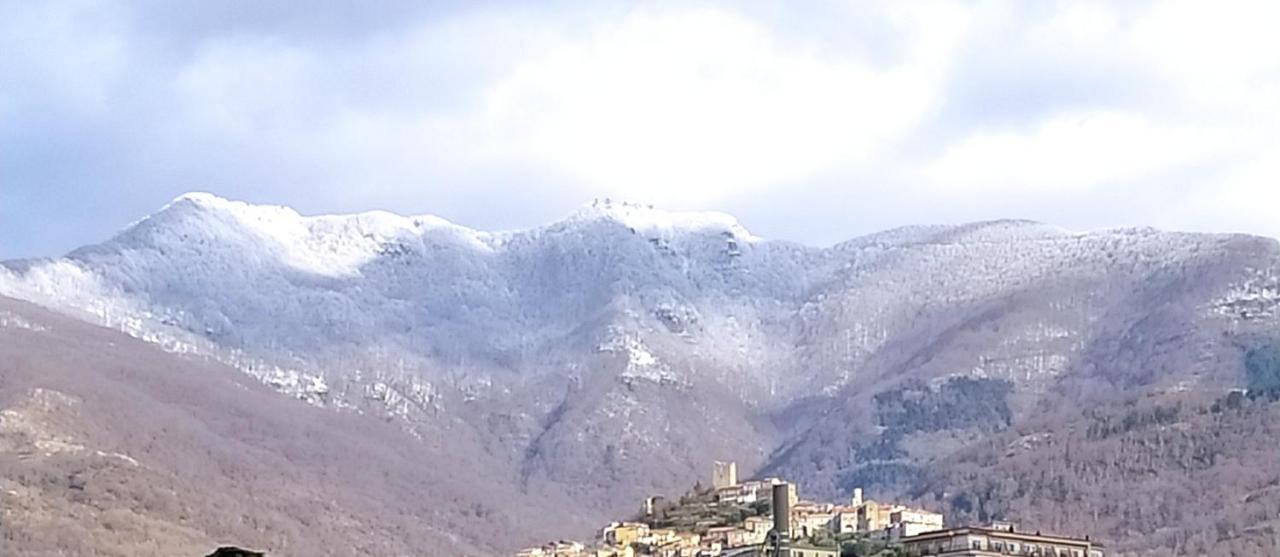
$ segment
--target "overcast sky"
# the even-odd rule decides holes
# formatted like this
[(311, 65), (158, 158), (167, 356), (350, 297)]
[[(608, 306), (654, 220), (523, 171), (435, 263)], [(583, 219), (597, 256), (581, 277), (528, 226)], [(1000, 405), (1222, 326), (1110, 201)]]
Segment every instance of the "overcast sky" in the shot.
[(0, 258), (58, 254), (103, 239), (183, 192), (197, 190), (248, 201), (290, 205), (305, 213), (354, 212), (377, 208), (408, 214), (430, 213), (485, 230), (529, 227), (562, 217), (598, 196), (675, 208), (730, 211), (757, 235), (821, 245), (897, 225), (1027, 217), (1077, 229), (1136, 225), (1280, 235), (1280, 2), (823, 2), (662, 2), (637, 4), (565, 2), (457, 3), (222, 0), (213, 2), (0, 0)]

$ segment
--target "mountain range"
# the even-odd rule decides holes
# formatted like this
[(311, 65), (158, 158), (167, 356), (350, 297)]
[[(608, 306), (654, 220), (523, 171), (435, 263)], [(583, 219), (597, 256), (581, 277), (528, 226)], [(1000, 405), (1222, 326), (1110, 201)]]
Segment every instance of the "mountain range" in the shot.
[[(711, 461), (733, 459), (746, 471), (795, 478), (803, 496), (836, 499), (864, 486), (870, 495), (907, 499), (946, 513), (953, 523), (1023, 519), (1047, 530), (1099, 536), (1120, 554), (1274, 555), (1280, 511), (1280, 412), (1267, 396), (1249, 356), (1273, 351), (1280, 338), (1280, 244), (1268, 238), (1123, 229), (1079, 233), (1025, 220), (900, 228), (821, 248), (761, 239), (724, 213), (674, 213), (629, 203), (596, 202), (561, 221), (529, 230), (484, 233), (434, 217), (377, 213), (305, 217), (292, 210), (188, 193), (109, 239), (57, 258), (0, 263), (0, 349), (0, 402), (6, 406), (0, 461), (32, 472), (110, 468), (125, 483), (167, 477), (169, 500), (210, 499), (182, 522), (147, 508), (140, 491), (107, 502), (47, 478), (22, 481), (8, 493), (55, 490), (58, 508), (22, 507), (6, 524), (25, 524), (16, 543), (35, 549), (59, 520), (97, 525), (108, 510), (131, 508), (128, 524), (163, 524), (190, 545), (237, 534), (276, 552), (295, 553), (313, 528), (333, 534), (306, 554), (383, 555), (442, 548), (458, 554), (493, 555), (554, 537), (583, 536), (601, 516), (623, 518), (648, 494), (678, 494), (708, 473)], [(258, 460), (216, 482), (218, 466), (188, 472), (184, 460), (234, 461), (240, 453)], [(149, 443), (134, 438), (152, 411), (183, 416)], [(384, 524), (383, 536), (346, 536), (328, 525)], [(332, 483), (331, 506), (294, 512), (307, 501), (328, 501), (315, 482)], [(238, 525), (218, 526), (218, 512), (244, 517)], [(84, 449), (40, 452), (51, 440)]]

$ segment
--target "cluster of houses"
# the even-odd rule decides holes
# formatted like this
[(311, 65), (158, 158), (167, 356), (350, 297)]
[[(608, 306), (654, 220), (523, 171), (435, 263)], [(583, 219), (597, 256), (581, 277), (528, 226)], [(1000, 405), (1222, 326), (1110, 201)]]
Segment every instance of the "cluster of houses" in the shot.
[[(738, 483), (735, 462), (716, 462), (713, 471), (713, 483), (718, 503), (739, 505), (750, 504), (770, 497), (773, 485), (786, 485), (789, 499), (791, 534), (793, 538), (809, 538), (832, 534), (861, 534), (870, 539), (885, 541), (896, 541), (905, 537), (944, 529), (943, 514), (899, 504), (864, 499), (862, 488), (855, 488), (848, 504), (823, 503), (799, 500), (794, 484), (775, 478)], [(741, 529), (750, 531), (745, 523)], [(768, 519), (760, 519), (767, 524)]]
[(726, 527), (710, 528), (703, 534), (666, 528), (656, 529), (643, 522), (615, 522), (603, 528), (598, 546), (589, 548), (578, 542), (566, 541), (553, 542), (539, 547), (526, 549), (518, 553), (516, 557), (635, 557), (646, 556), (669, 557), (695, 557), (720, 556), (726, 549), (762, 544), (770, 526), (762, 525), (758, 535), (752, 534), (750, 538), (741, 537), (739, 529)]
[[(740, 509), (757, 509), (762, 512), (733, 520), (702, 520), (680, 526), (657, 527), (663, 514), (673, 508), (659, 497), (646, 499), (640, 520), (610, 523), (601, 530), (598, 541), (591, 547), (572, 541), (555, 542), (519, 552), (516, 557), (706, 557), (763, 555), (775, 520), (768, 513), (775, 492), (787, 496), (788, 521), (790, 557), (839, 557), (840, 550), (835, 540), (855, 538), (904, 547), (910, 554), (958, 556), (1004, 554), (1049, 557), (1102, 557), (1101, 548), (1089, 541), (1016, 532), (1012, 525), (1002, 524), (986, 528), (945, 528), (943, 514), (901, 504), (864, 499), (862, 489), (855, 489), (849, 502), (841, 504), (813, 502), (799, 499), (795, 485), (777, 477), (739, 482), (735, 462), (715, 462), (712, 475), (712, 490), (701, 504), (732, 511)], [(720, 516), (737, 516), (733, 511)]]

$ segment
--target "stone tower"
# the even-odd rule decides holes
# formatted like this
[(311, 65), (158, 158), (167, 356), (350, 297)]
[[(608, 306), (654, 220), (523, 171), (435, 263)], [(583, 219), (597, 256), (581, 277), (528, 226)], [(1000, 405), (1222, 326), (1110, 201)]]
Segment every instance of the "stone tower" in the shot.
[(718, 489), (738, 485), (737, 476), (736, 462), (732, 461), (716, 461), (713, 466), (712, 484), (714, 488)]

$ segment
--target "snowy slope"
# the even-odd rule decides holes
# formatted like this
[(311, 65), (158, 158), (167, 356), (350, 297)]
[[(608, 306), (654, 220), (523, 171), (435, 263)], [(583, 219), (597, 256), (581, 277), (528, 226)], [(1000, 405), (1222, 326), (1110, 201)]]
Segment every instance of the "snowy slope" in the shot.
[[(342, 216), (303, 216), (288, 208), (249, 205), (206, 194), (187, 194), (108, 240), (60, 258), (0, 264), (0, 292), (120, 329), (175, 350), (207, 353), (247, 371), (279, 390), (320, 405), (396, 416), (426, 442), (448, 443), (451, 435), (475, 439), (531, 486), (543, 482), (608, 493), (617, 502), (620, 489), (659, 490), (681, 485), (712, 458), (738, 458), (747, 467), (763, 463), (780, 440), (806, 425), (771, 419), (815, 406), (814, 400), (855, 399), (910, 377), (934, 382), (958, 375), (1006, 380), (1018, 385), (1016, 409), (1030, 408), (1064, 378), (1098, 373), (1133, 380), (1229, 387), (1238, 371), (1220, 364), (1231, 356), (1232, 339), (1274, 330), (1280, 305), (1275, 241), (1241, 236), (1185, 234), (1136, 229), (1076, 233), (1026, 220), (904, 228), (867, 236), (825, 249), (760, 239), (723, 213), (676, 213), (630, 204), (597, 202), (556, 223), (521, 231), (480, 232), (431, 216), (408, 217), (381, 212)], [(1132, 354), (1145, 354), (1165, 372), (1147, 380)], [(1193, 340), (1184, 350), (1155, 349)]]
[[(909, 227), (863, 237), (825, 250), (761, 240), (724, 213), (675, 213), (627, 203), (595, 202), (560, 222), (529, 230), (495, 233), (476, 231), (433, 216), (406, 217), (383, 212), (308, 218), (286, 207), (256, 206), (194, 192), (184, 195), (102, 244), (82, 248), (59, 260), (10, 263), (0, 273), (0, 292), (67, 311), (182, 349), (214, 353), (262, 369), (301, 370), (310, 378), (276, 377), (276, 382), (322, 391), (351, 377), (408, 378), (417, 392), (445, 379), (470, 387), (489, 385), (501, 374), (529, 375), (581, 352), (608, 353), (622, 347), (672, 381), (715, 380), (751, 403), (841, 386), (868, 369), (867, 359), (932, 310), (949, 311), (1048, 283), (1068, 285), (1133, 280), (1240, 240), (1236, 237), (1121, 230), (1081, 234), (1027, 221), (1001, 221), (960, 226)], [(1050, 337), (1061, 347), (1018, 355), (1010, 373), (1062, 373), (1105, 292), (1079, 291), (1053, 301), (1056, 311), (1041, 311), (1020, 336), (1039, 350)], [(1229, 307), (1231, 296), (1256, 303), (1269, 301), (1265, 270), (1225, 286), (1216, 303)]]
[(429, 363), (506, 367), (559, 343), (607, 341), (580, 329), (584, 322), (609, 322), (651, 312), (669, 329), (693, 329), (703, 317), (718, 325), (736, 318), (757, 319), (751, 309), (744, 315), (721, 315), (722, 298), (792, 302), (804, 293), (802, 266), (813, 250), (760, 243), (727, 215), (671, 213), (628, 205), (596, 204), (555, 225), (501, 235), (474, 231), (434, 217), (402, 217), (381, 212), (347, 216), (304, 217), (285, 207), (256, 207), (203, 194), (187, 194), (105, 243), (77, 250), (64, 259), (28, 264), (2, 282), (6, 293), (64, 309), (87, 311), (106, 321), (138, 319), (180, 338), (188, 334), (268, 359), (301, 359), (309, 367), (338, 358), (390, 358), (424, 366)]

